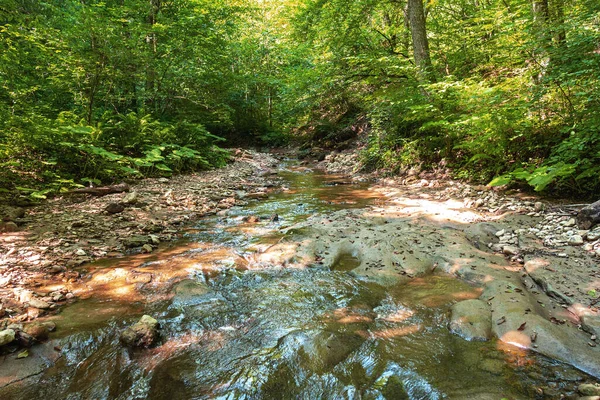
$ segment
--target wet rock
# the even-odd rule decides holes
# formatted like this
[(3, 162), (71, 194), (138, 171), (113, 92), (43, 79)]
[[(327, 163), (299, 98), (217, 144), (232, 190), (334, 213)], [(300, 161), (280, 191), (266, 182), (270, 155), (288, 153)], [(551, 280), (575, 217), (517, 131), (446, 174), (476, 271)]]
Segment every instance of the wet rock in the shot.
[(451, 332), (469, 341), (488, 341), (491, 337), (491, 312), (489, 306), (483, 301), (474, 299), (459, 302), (452, 307), (452, 313), (449, 328)]
[(45, 310), (50, 308), (50, 304), (49, 303), (42, 300), (35, 298), (33, 298), (29, 300), (29, 306), (32, 307)]
[(34, 322), (24, 326), (23, 331), (38, 341), (42, 341), (47, 340), (50, 332), (49, 327), (44, 324)]
[(313, 371), (320, 374), (331, 370), (337, 365), (343, 361), (364, 342), (364, 338), (356, 334), (335, 333), (326, 331), (322, 331), (313, 336), (309, 332), (309, 337), (305, 338), (302, 348), (300, 351), (300, 357), (305, 365)]
[(269, 217), (269, 221), (271, 222), (275, 222), (279, 221), (279, 215), (277, 214), (273, 214)]
[(251, 215), (249, 216), (245, 216), (242, 220), (243, 222), (250, 223), (257, 223), (260, 221), (260, 217), (255, 215)]
[(577, 220), (578, 226), (582, 229), (590, 229), (594, 225), (600, 222), (600, 201), (598, 201), (580, 210), (577, 216)]
[(153, 345), (158, 340), (159, 334), (159, 324), (157, 320), (145, 314), (137, 323), (132, 326), (125, 329), (120, 336), (120, 342), (124, 345), (130, 347), (140, 347), (147, 348)]
[(600, 396), (600, 385), (596, 384), (582, 384), (578, 386), (578, 392), (583, 395), (586, 396)]
[(551, 304), (549, 299), (542, 294), (535, 296), (525, 292), (519, 287), (506, 281), (496, 280), (487, 285), (481, 297), (488, 300), (491, 305), (492, 313), (492, 331), (501, 341), (519, 347), (535, 351), (548, 357), (562, 361), (572, 365), (580, 370), (596, 377), (600, 377), (600, 349), (588, 346), (589, 336), (570, 324), (562, 324), (558, 319), (553, 317), (549, 308), (541, 305)]
[(504, 361), (496, 359), (483, 359), (478, 365), (479, 369), (485, 371), (494, 375), (502, 375), (503, 372), (506, 366), (506, 364)]
[(175, 305), (181, 306), (185, 305), (186, 306), (192, 305), (200, 303), (204, 301), (204, 295), (210, 292), (210, 290), (207, 285), (190, 279), (182, 281), (176, 285), (174, 291), (175, 295), (173, 301)]
[(110, 203), (105, 207), (105, 211), (109, 214), (117, 214), (122, 212), (126, 209), (123, 203)]
[(7, 329), (0, 331), (0, 346), (3, 346), (12, 342), (15, 340), (15, 331), (12, 329)]
[(126, 279), (126, 283), (147, 283), (151, 282), (153, 277), (151, 273), (141, 272), (136, 271), (132, 271), (127, 275)]

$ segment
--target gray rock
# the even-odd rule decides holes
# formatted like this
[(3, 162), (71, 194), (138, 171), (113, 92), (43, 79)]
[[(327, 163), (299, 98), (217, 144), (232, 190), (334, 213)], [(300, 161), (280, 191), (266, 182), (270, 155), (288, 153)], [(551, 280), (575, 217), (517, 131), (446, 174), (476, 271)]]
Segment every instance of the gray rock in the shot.
[(581, 316), (581, 322), (583, 329), (589, 333), (600, 337), (600, 315), (596, 314), (587, 314)]
[(137, 203), (138, 201), (138, 194), (136, 191), (132, 191), (132, 192), (127, 193), (123, 198), (122, 202), (128, 205), (133, 205)]
[(120, 336), (120, 343), (129, 347), (140, 347), (147, 348), (153, 345), (158, 340), (159, 334), (159, 324), (157, 320), (145, 314), (137, 323), (132, 326), (125, 329)]
[(519, 253), (520, 252), (518, 247), (510, 245), (506, 245), (508, 246), (503, 246), (502, 251), (504, 254), (509, 256), (518, 255)]
[(537, 212), (543, 211), (545, 208), (545, 207), (544, 203), (540, 202), (536, 202), (534, 205), (534, 210)]
[(542, 294), (535, 296), (524, 291), (520, 293), (516, 291), (518, 287), (509, 282), (497, 280), (488, 284), (481, 297), (490, 301), (492, 310), (492, 328), (494, 335), (503, 342), (534, 351), (544, 355), (570, 364), (584, 372), (600, 378), (600, 348), (588, 346), (589, 336), (570, 324), (558, 324), (551, 322), (551, 310), (545, 307), (540, 307), (540, 301), (545, 304), (549, 304), (550, 300)]
[(491, 311), (489, 307), (484, 301), (474, 299), (460, 302), (456, 304), (452, 307), (452, 313), (449, 328), (451, 332), (469, 341), (486, 341), (490, 339), (491, 335)]
[(0, 346), (3, 346), (12, 342), (15, 340), (15, 331), (12, 329), (7, 329), (0, 331)]
[(486, 244), (491, 243), (498, 243), (498, 238), (495, 233), (500, 229), (497, 225), (487, 222), (471, 224), (464, 232), (467, 238), (474, 246), (480, 250), (484, 248)]
[(578, 235), (573, 235), (575, 236), (571, 236), (568, 240), (568, 244), (572, 246), (578, 246), (583, 244), (584, 242), (582, 236)]
[(574, 227), (576, 225), (576, 221), (575, 218), (571, 218), (563, 223), (563, 226), (568, 227)]
[(50, 304), (49, 303), (42, 300), (35, 298), (33, 298), (28, 301), (30, 307), (32, 307), (40, 309), (46, 309), (50, 308)]
[(584, 208), (579, 212), (577, 216), (577, 220), (578, 226), (582, 229), (590, 229), (594, 225), (600, 222), (600, 201), (598, 201)]
[(109, 214), (116, 214), (120, 213), (124, 211), (125, 207), (123, 203), (110, 203), (105, 207), (105, 211)]

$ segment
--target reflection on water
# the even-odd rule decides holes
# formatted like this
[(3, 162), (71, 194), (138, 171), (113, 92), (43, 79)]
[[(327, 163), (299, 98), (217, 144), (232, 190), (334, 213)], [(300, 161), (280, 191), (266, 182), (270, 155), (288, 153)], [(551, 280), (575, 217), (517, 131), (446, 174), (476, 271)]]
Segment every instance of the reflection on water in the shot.
[[(69, 307), (57, 319), (63, 356), (55, 366), (43, 373), (39, 381), (0, 389), (0, 399), (33, 399), (43, 398), (86, 399), (436, 399), (449, 398), (466, 399), (534, 398), (541, 384), (557, 391), (571, 387), (579, 377), (573, 370), (541, 358), (498, 350), (495, 343), (467, 342), (448, 333), (448, 310), (455, 301), (479, 297), (479, 291), (450, 277), (433, 275), (388, 288), (350, 274), (359, 256), (351, 254), (340, 257), (333, 271), (323, 268), (287, 269), (275, 266), (258, 269), (242, 268), (254, 251), (279, 241), (276, 228), (294, 223), (309, 215), (343, 208), (363, 206), (374, 198), (365, 186), (326, 185), (334, 179), (320, 174), (282, 173), (289, 183), (290, 190), (248, 207), (231, 210), (228, 214), (203, 221), (187, 236), (196, 245), (169, 252), (165, 259), (142, 259), (138, 271), (152, 271), (156, 280), (163, 268), (183, 270), (187, 279), (169, 290), (169, 297), (146, 293), (153, 302), (92, 298)], [(162, 342), (155, 349), (131, 352), (118, 344), (118, 332), (144, 313), (150, 313), (161, 322)], [(262, 221), (251, 226), (239, 218), (250, 214), (262, 216), (277, 214), (281, 217), (277, 222)]]

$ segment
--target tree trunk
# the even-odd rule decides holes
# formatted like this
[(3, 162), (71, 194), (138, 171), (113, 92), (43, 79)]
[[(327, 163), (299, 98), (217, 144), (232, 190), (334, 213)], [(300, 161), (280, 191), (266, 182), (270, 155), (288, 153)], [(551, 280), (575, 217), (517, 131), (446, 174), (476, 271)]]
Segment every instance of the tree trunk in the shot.
[(426, 82), (435, 82), (435, 78), (431, 59), (426, 29), (424, 9), (422, 0), (408, 0), (408, 13), (412, 38), (413, 48), (415, 63), (417, 67), (419, 75), (419, 79)]
[(553, 18), (553, 24), (555, 25), (554, 36), (555, 46), (559, 47), (564, 45), (566, 41), (566, 34), (564, 26), (565, 22), (564, 18), (564, 0), (552, 0)]
[[(150, 60), (147, 67), (146, 78), (147, 104), (150, 108), (156, 108), (156, 73), (154, 63), (156, 59), (157, 47), (157, 38), (156, 33), (152, 32), (148, 34), (147, 39), (151, 55)], [(157, 22), (158, 14), (161, 7), (161, 0), (150, 0), (150, 13), (148, 16), (148, 23), (151, 30)]]

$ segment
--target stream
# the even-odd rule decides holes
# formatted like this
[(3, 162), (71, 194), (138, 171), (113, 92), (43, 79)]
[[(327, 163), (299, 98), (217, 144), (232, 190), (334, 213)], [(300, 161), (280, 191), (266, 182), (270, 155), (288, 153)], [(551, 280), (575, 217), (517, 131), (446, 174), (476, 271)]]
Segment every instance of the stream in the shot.
[[(389, 286), (352, 273), (357, 261), (351, 254), (338, 259), (334, 268), (316, 265), (303, 268), (272, 265), (256, 255), (266, 253), (274, 244), (303, 241), (301, 232), (282, 233), (284, 229), (317, 214), (368, 207), (382, 200), (366, 183), (353, 183), (341, 176), (328, 176), (321, 172), (288, 168), (278, 172), (288, 189), (204, 219), (187, 229), (184, 239), (148, 257), (132, 256), (117, 260), (106, 260), (85, 267), (85, 272), (95, 279), (104, 279), (105, 286), (92, 297), (78, 301), (51, 318), (58, 326), (49, 343), (33, 351), (31, 363), (38, 359), (51, 366), (40, 373), (0, 389), (0, 399), (381, 399), (498, 399), (559, 398), (561, 394), (570, 395), (586, 375), (562, 363), (495, 342), (468, 342), (448, 332), (449, 308), (459, 300), (478, 298), (482, 291), (441, 272)], [(129, 350), (119, 344), (119, 332), (146, 314), (155, 317), (161, 324), (161, 344), (148, 350)], [(132, 269), (141, 275), (152, 270), (153, 281), (129, 279), (123, 287), (123, 274)], [(245, 216), (266, 217), (251, 224)], [(48, 362), (53, 350), (61, 356)]]

